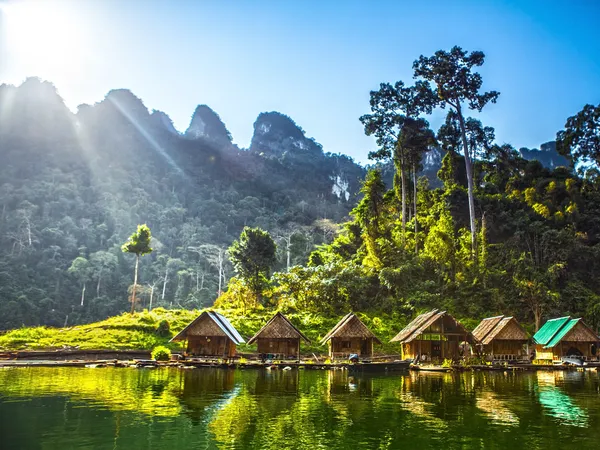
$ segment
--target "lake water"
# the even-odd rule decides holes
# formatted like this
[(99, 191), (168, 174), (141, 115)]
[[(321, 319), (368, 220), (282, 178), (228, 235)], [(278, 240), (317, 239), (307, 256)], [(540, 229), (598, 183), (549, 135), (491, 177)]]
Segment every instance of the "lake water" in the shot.
[(203, 369), (191, 370), (164, 369), (12, 368), (0, 370), (0, 449), (189, 449), (194, 448), (327, 449), (458, 448), (600, 449), (600, 382), (597, 372), (544, 372), (517, 374), (499, 372), (448, 374), (401, 373), (375, 376), (354, 376), (346, 371), (297, 370), (283, 371)]

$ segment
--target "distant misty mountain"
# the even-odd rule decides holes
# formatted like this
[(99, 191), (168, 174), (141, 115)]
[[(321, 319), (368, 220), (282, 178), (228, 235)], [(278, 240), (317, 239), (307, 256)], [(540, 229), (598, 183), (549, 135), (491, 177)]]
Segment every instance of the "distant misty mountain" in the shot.
[(551, 169), (561, 166), (569, 167), (570, 163), (568, 159), (558, 153), (556, 149), (556, 141), (551, 141), (545, 143), (540, 146), (540, 149), (529, 149), (524, 147), (519, 149), (521, 156), (528, 161), (533, 160), (537, 160), (545, 167)]

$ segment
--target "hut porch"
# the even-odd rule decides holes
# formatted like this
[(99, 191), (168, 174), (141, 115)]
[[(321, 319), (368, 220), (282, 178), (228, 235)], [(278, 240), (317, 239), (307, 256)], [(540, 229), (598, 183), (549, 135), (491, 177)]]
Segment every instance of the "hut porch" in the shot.
[(334, 358), (347, 358), (352, 354), (357, 354), (358, 356), (369, 357), (373, 356), (373, 338), (346, 338), (342, 337), (338, 338), (333, 337), (329, 342), (329, 355)]
[(257, 350), (259, 354), (272, 354), (274, 357), (284, 359), (298, 359), (300, 352), (300, 338), (283, 338), (279, 339), (271, 338), (257, 338)]
[(191, 356), (200, 356), (219, 357), (230, 358), (235, 356), (236, 346), (228, 337), (222, 336), (188, 336), (186, 353)]

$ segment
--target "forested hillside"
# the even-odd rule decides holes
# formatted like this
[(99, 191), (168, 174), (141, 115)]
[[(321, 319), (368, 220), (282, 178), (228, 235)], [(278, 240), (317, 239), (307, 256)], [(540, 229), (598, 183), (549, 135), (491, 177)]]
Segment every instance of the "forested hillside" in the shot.
[(268, 229), (279, 244), (278, 269), (290, 264), (304, 263), (315, 245), (331, 240), (336, 226), (354, 206), (365, 170), (344, 155), (327, 154), (289, 118), (279, 113), (262, 113), (254, 125), (255, 133), (250, 150), (237, 148), (219, 116), (204, 104), (196, 108), (186, 133), (179, 134), (166, 114), (157, 110), (150, 113), (139, 99), (127, 90), (112, 90), (100, 104), (80, 106), (76, 114), (71, 113), (50, 83), (31, 78), (18, 87), (6, 85), (0, 86), (0, 329), (31, 324), (65, 325), (105, 318), (128, 309), (127, 289), (132, 283), (133, 257), (122, 253), (120, 246), (139, 223), (147, 223), (152, 230), (154, 252), (141, 263), (138, 297), (144, 307), (155, 306), (198, 308), (211, 304), (227, 282), (233, 272), (225, 251), (246, 224)]
[[(416, 85), (384, 83), (371, 93), (370, 112), (360, 118), (367, 135), (375, 136), (378, 146), (368, 171), (344, 155), (328, 154), (286, 115), (267, 111), (256, 118), (250, 149), (239, 149), (219, 116), (205, 104), (196, 107), (187, 130), (180, 134), (163, 111), (148, 111), (143, 102), (128, 90), (113, 90), (96, 105), (81, 105), (75, 115), (67, 108), (52, 84), (33, 78), (18, 86), (0, 85), (0, 329), (39, 324), (62, 326), (102, 319), (129, 310), (135, 256), (121, 252), (121, 246), (138, 224), (147, 224), (152, 232), (152, 252), (141, 259), (135, 307), (202, 308), (217, 302), (220, 306), (246, 309), (265, 306), (334, 316), (352, 310), (411, 315), (422, 308), (447, 308), (460, 317), (476, 319), (493, 314), (512, 314), (535, 327), (553, 314), (583, 316), (594, 326), (600, 325), (600, 184), (598, 180), (600, 108), (587, 105), (556, 137), (536, 150), (496, 142), (494, 129), (470, 116), (499, 99), (497, 91), (481, 92), (482, 79), (474, 70), (484, 62), (483, 52), (468, 53), (456, 48), (414, 61)], [(272, 249), (271, 236), (277, 245), (276, 256), (265, 255), (261, 268), (245, 267), (243, 259), (250, 255), (255, 235)], [(440, 107), (447, 110), (447, 119), (438, 130), (431, 130), (426, 117)], [(257, 227), (244, 233), (234, 247), (238, 260), (232, 264), (227, 250), (245, 227)]]
[[(371, 92), (370, 113), (360, 118), (366, 134), (375, 136), (380, 148), (369, 156), (378, 163), (368, 173), (362, 188), (362, 197), (335, 240), (311, 253), (307, 267), (295, 267), (286, 273), (274, 273), (270, 286), (263, 294), (263, 303), (338, 315), (349, 310), (391, 312), (412, 315), (417, 311), (432, 308), (448, 309), (473, 327), (482, 317), (501, 314), (513, 315), (535, 330), (548, 318), (567, 315), (582, 316), (595, 328), (600, 324), (600, 185), (598, 168), (600, 164), (600, 106), (587, 105), (580, 113), (566, 120), (565, 129), (557, 132), (557, 141), (544, 144), (540, 150), (520, 149), (495, 141), (495, 130), (470, 115), (501, 99), (497, 91), (482, 92), (482, 78), (475, 70), (485, 62), (483, 52), (469, 53), (456, 46), (448, 52), (439, 51), (430, 57), (422, 56), (413, 63), (416, 85), (382, 83), (379, 90)], [(218, 302), (223, 305), (254, 301), (243, 280), (233, 279), (228, 292)], [(438, 187), (419, 174), (429, 155), (442, 150)], [(447, 109), (447, 119), (438, 130), (431, 130), (426, 119), (437, 108)], [(394, 181), (391, 189), (384, 182), (386, 178)]]

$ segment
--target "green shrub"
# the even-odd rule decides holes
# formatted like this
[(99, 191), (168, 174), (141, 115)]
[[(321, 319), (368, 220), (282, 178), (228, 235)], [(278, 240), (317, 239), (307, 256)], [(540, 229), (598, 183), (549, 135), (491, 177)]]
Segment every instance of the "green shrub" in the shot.
[(444, 359), (443, 364), (442, 362), (442, 367), (447, 368), (451, 368), (453, 363), (454, 362), (450, 359)]
[(167, 348), (163, 346), (156, 346), (152, 352), (152, 359), (156, 360), (157, 361), (169, 361), (171, 358), (171, 351)]
[(162, 337), (166, 337), (170, 336), (171, 332), (170, 331), (170, 324), (168, 320), (164, 319), (159, 322), (159, 323), (156, 329), (156, 333), (157, 335)]

